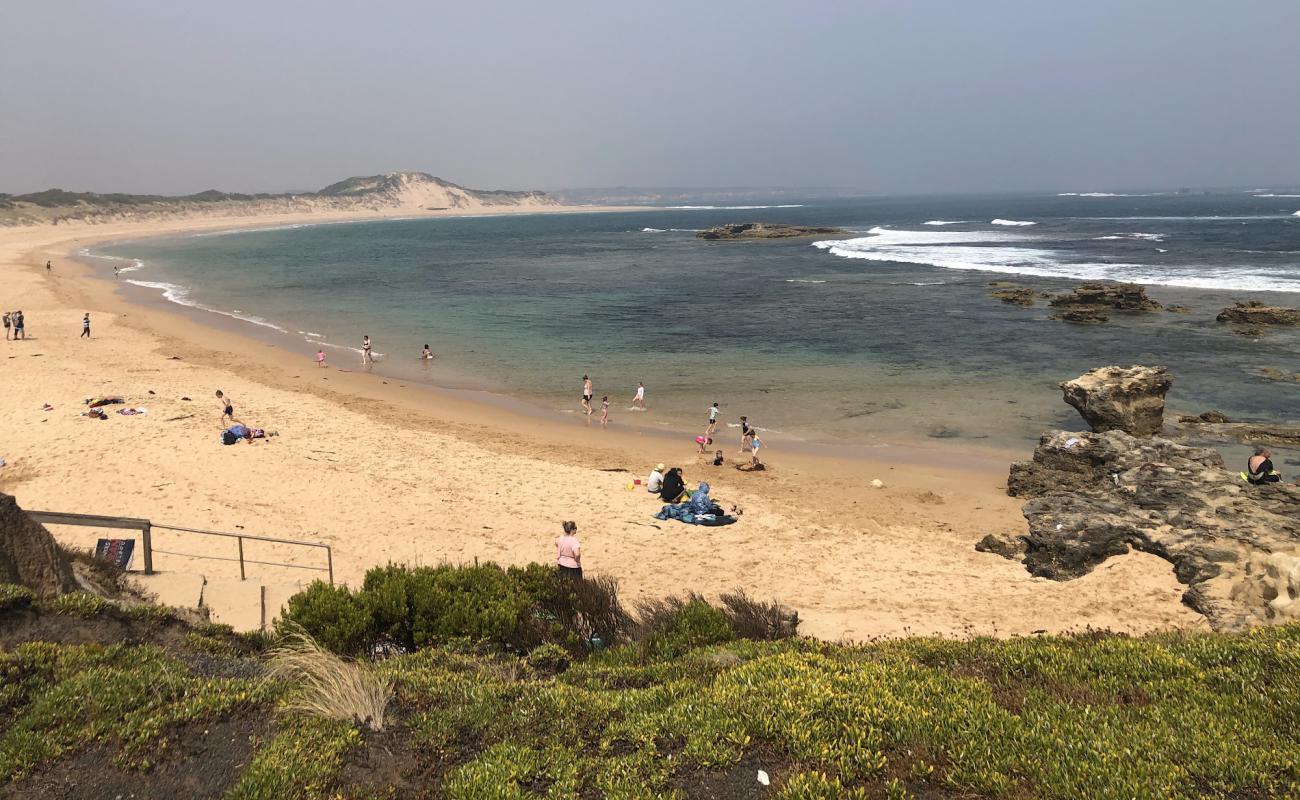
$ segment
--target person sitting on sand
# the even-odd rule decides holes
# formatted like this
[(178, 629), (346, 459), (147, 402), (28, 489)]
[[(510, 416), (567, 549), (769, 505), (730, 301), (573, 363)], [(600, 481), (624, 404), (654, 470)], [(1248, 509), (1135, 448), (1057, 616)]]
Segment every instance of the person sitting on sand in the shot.
[(1274, 468), (1271, 458), (1271, 451), (1265, 447), (1256, 447), (1253, 455), (1248, 460), (1248, 474), (1245, 479), (1252, 485), (1261, 485), (1267, 483), (1276, 483), (1281, 481), (1281, 475)]
[(665, 464), (659, 463), (653, 468), (648, 477), (647, 482), (647, 491), (653, 494), (657, 494), (661, 491), (664, 479)]
[(680, 467), (672, 467), (664, 476), (659, 494), (661, 499), (669, 503), (676, 503), (685, 492), (685, 484)]
[(581, 579), (583, 575), (581, 563), (581, 550), (580, 543), (576, 535), (577, 527), (574, 521), (565, 521), (562, 525), (563, 534), (555, 540), (557, 551), (557, 566), (560, 572), (576, 579)]
[(722, 450), (716, 450), (714, 456), (712, 463), (712, 465), (716, 467), (724, 465), (724, 458)]

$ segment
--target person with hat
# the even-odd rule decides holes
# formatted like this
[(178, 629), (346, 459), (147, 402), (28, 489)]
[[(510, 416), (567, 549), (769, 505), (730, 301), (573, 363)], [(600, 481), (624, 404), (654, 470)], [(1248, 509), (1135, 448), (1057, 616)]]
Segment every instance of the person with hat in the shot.
[(665, 465), (662, 463), (657, 463), (647, 478), (647, 491), (653, 494), (657, 494), (661, 491), (664, 475)]

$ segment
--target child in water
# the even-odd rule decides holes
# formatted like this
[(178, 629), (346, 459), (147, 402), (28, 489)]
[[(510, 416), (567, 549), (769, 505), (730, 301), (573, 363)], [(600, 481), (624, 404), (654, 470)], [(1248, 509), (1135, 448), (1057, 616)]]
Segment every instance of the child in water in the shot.
[(323, 349), (318, 349), (316, 356), (316, 360), (318, 368), (322, 368), (326, 367), (326, 356)]
[(608, 423), (609, 415), (609, 400), (608, 396), (603, 396), (601, 408), (601, 417), (600, 421), (602, 425), (606, 425)]

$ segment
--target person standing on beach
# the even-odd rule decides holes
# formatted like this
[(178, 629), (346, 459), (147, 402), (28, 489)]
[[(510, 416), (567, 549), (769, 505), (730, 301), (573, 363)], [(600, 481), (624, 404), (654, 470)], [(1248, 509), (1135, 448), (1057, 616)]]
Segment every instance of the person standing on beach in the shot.
[(326, 368), (326, 356), (323, 349), (318, 349), (316, 356), (316, 361), (319, 368)]
[(751, 468), (758, 468), (762, 466), (759, 457), (759, 450), (763, 447), (763, 443), (758, 434), (754, 432), (751, 437), (750, 441), (751, 453)]
[(582, 579), (583, 575), (581, 563), (581, 548), (580, 543), (576, 536), (577, 526), (573, 521), (566, 521), (562, 523), (563, 535), (554, 540), (557, 550), (557, 567), (561, 572), (575, 579)]
[(369, 335), (363, 335), (362, 347), (363, 359), (363, 364), (373, 364), (373, 359), (371, 351), (372, 347), (371, 341)]
[(10, 340), (11, 330), (11, 320), (10, 313), (6, 311), (3, 314), (3, 324), (6, 340)]
[(114, 272), (115, 278), (121, 277), (120, 276), (120, 266), (118, 265), (114, 265)]
[(645, 408), (645, 387), (643, 382), (639, 382), (633, 401), (633, 408), (644, 410)]
[(600, 423), (605, 426), (609, 420), (609, 400), (608, 396), (603, 396), (602, 401), (602, 409)]
[(705, 433), (705, 437), (711, 437), (715, 433), (717, 418), (720, 411), (719, 403), (715, 401), (710, 408), (708, 414), (708, 422)]
[(586, 415), (590, 416), (593, 412), (591, 404), (593, 396), (593, 385), (588, 375), (584, 374), (583, 378), (582, 407), (584, 408)]
[(83, 315), (83, 329), (80, 338), (90, 338), (91, 336), (89, 312)]
[(25, 340), (25, 318), (22, 310), (17, 310), (12, 317), (12, 322), (14, 331), (13, 336), (15, 341), (20, 338)]
[(52, 270), (52, 265), (50, 260), (47, 260), (46, 266), (47, 274), (49, 274)]
[(739, 452), (743, 453), (750, 449), (750, 439), (755, 435), (755, 431), (748, 421), (747, 416), (742, 415), (740, 418), (741, 434), (741, 446)]

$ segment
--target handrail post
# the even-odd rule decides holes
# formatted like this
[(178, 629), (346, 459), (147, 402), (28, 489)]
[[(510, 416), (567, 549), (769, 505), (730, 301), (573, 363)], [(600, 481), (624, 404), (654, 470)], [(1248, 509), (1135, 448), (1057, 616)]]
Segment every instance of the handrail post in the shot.
[(144, 521), (141, 527), (144, 570), (145, 575), (154, 575), (152, 559), (151, 524), (149, 521)]
[(241, 575), (241, 580), (246, 580), (244, 554), (243, 537), (237, 537), (239, 556), (240, 571)]
[(332, 548), (327, 545), (326, 547), (328, 572), (329, 582), (332, 587), (334, 584), (334, 575), (332, 557)]

